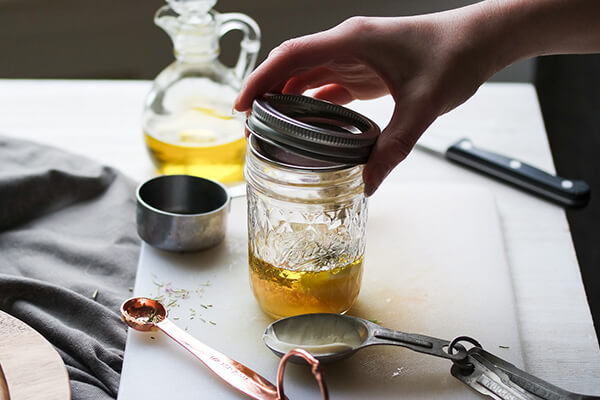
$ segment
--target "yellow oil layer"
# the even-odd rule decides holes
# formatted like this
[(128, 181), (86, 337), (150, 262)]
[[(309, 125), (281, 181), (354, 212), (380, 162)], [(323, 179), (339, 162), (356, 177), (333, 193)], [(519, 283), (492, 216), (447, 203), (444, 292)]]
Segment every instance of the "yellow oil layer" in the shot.
[(363, 257), (349, 263), (343, 264), (330, 270), (317, 272), (305, 271), (293, 271), (283, 268), (274, 266), (254, 256), (251, 250), (249, 259), (250, 269), (250, 280), (255, 297), (264, 312), (275, 318), (279, 318), (308, 313), (342, 313), (347, 311), (352, 305), (358, 296), (361, 283), (363, 267)]
[(231, 116), (219, 114), (216, 110), (202, 107), (194, 107), (175, 115), (169, 116), (148, 125), (144, 134), (146, 144), (159, 174), (185, 174), (194, 175), (229, 183), (242, 181), (246, 147), (246, 142), (244, 135), (243, 123), (235, 119)]
[(243, 137), (232, 142), (213, 146), (200, 146), (196, 147), (176, 145), (158, 140), (144, 132), (145, 140), (159, 174), (187, 174), (217, 180), (224, 183), (238, 182), (243, 180), (243, 171), (246, 145), (246, 141)]

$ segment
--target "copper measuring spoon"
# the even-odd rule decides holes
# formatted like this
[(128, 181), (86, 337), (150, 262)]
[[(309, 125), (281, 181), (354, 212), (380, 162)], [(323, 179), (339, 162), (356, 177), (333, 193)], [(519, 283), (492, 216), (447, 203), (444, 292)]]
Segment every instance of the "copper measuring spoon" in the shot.
[(304, 358), (311, 366), (320, 388), (324, 400), (329, 398), (320, 368), (319, 361), (303, 350), (295, 349), (280, 361), (277, 373), (278, 387), (251, 369), (204, 344), (177, 326), (167, 318), (167, 310), (159, 301), (142, 297), (127, 299), (121, 306), (121, 315), (126, 324), (138, 331), (149, 331), (156, 327), (191, 353), (201, 361), (212, 371), (231, 386), (255, 399), (278, 400), (286, 399), (283, 390), (283, 376), (286, 360), (293, 356)]

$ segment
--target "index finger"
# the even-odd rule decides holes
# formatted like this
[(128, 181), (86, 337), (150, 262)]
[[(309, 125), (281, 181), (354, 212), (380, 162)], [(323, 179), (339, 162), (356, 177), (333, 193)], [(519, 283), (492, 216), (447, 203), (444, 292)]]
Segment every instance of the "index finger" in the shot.
[(250, 109), (253, 99), (277, 88), (281, 89), (290, 78), (298, 74), (327, 64), (334, 55), (338, 56), (344, 50), (345, 44), (341, 37), (334, 30), (330, 30), (285, 41), (271, 52), (269, 56), (248, 78), (235, 103), (235, 108), (239, 111), (245, 111)]

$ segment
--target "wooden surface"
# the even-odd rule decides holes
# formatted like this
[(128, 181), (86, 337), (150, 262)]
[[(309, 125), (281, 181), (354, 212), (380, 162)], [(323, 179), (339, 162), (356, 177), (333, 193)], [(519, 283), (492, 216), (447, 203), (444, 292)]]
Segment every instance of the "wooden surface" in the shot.
[[(357, 301), (347, 314), (378, 321), (384, 327), (451, 340), (458, 336), (467, 335), (478, 339), (487, 350), (523, 367), (523, 362), (514, 299), (494, 197), (487, 189), (472, 185), (438, 184), (407, 184), (392, 182), (382, 188), (380, 194), (370, 201), (362, 288)], [(250, 288), (247, 257), (246, 202), (237, 198), (232, 204), (225, 243), (211, 250), (192, 254), (172, 254), (143, 246), (133, 296), (153, 297), (167, 292), (156, 285), (170, 283), (172, 289), (189, 290), (190, 297), (176, 300), (169, 308), (174, 323), (206, 344), (251, 368), (274, 383), (278, 360), (262, 342), (261, 337), (267, 325), (273, 321), (260, 310)], [(349, 360), (323, 367), (331, 399), (416, 399), (462, 400), (483, 398), (450, 375), (451, 362), (392, 346), (378, 346), (361, 350)], [(200, 387), (205, 398), (233, 400), (243, 398), (219, 380), (204, 366), (160, 332), (141, 333), (129, 330), (118, 400), (161, 399), (169, 397), (173, 387), (157, 385), (139, 385), (141, 370), (149, 381), (177, 381), (178, 398), (193, 398)], [(291, 399), (319, 399), (318, 389), (306, 368), (287, 368), (285, 388)], [(202, 288), (201, 297), (195, 292)]]
[[(508, 261), (512, 276), (526, 368), (531, 372), (569, 390), (600, 394), (600, 354), (584, 292), (567, 222), (563, 210), (430, 155), (415, 150), (387, 179), (403, 183), (472, 183), (489, 188), (495, 196), (505, 240)], [(143, 101), (151, 83), (143, 81), (24, 81), (0, 80), (0, 133), (27, 138), (86, 155), (118, 168), (138, 181), (153, 176), (153, 168), (144, 147), (140, 124)], [(470, 137), (478, 146), (503, 152), (550, 171), (554, 169), (534, 88), (527, 84), (486, 84), (467, 103), (438, 120), (430, 129)], [(361, 109), (374, 120), (385, 121), (392, 106), (390, 97), (378, 101), (362, 103)]]
[(7, 383), (5, 378), (4, 373), (2, 370), (2, 366), (0, 364), (0, 400), (10, 400), (9, 395)]
[(0, 311), (0, 364), (1, 368), (0, 383), (0, 400), (67, 400), (71, 398), (69, 378), (64, 363), (52, 345), (37, 332), (26, 324), (4, 312)]

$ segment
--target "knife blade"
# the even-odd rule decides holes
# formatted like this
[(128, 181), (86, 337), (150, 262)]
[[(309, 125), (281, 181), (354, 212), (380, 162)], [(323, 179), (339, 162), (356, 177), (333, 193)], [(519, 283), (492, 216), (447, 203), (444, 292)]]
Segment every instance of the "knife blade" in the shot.
[(449, 142), (438, 136), (425, 133), (419, 140), (415, 147), (443, 157), (455, 163), (507, 183), (515, 187), (564, 207), (571, 208), (582, 208), (586, 206), (590, 197), (590, 189), (588, 184), (582, 180), (573, 180), (554, 175), (514, 158), (476, 147), (471, 140), (464, 138), (454, 142)]

